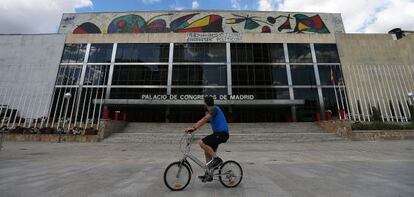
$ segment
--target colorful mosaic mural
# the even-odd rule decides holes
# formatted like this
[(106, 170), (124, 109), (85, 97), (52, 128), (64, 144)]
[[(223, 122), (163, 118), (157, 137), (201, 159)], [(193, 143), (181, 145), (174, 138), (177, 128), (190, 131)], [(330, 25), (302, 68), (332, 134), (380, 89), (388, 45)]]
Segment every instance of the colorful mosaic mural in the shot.
[(103, 13), (71, 14), (64, 14), (58, 33), (71, 33), (75, 34), (96, 33), (168, 33), (173, 32), (177, 33), (192, 32), (232, 32), (245, 33), (249, 32), (262, 33), (333, 33), (344, 32), (342, 20), (339, 14), (296, 13), (276, 12), (237, 12), (232, 11), (212, 12), (198, 12), (194, 13), (177, 11), (178, 12), (146, 12), (124, 13)]

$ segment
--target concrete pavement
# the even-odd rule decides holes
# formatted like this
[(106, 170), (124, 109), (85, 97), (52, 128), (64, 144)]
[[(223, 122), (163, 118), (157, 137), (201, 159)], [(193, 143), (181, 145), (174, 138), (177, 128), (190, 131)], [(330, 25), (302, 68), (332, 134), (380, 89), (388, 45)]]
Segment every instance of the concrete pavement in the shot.
[[(247, 144), (226, 144), (219, 148), (220, 154), (224, 159), (233, 159), (240, 162), (245, 172), (244, 180), (239, 187), (231, 189), (225, 188), (218, 182), (204, 184), (196, 178), (197, 174), (193, 176), (190, 185), (182, 192), (171, 192), (163, 185), (162, 176), (165, 168), (169, 163), (179, 158), (178, 146), (173, 144), (72, 143), (5, 142), (4, 148), (0, 153), (0, 196), (162, 196), (311, 196), (393, 196), (397, 197), (414, 196), (414, 141), (397, 141), (363, 142), (339, 141), (341, 142), (307, 143)], [(198, 147), (193, 146), (194, 153), (201, 157), (201, 153)], [(201, 170), (194, 165), (197, 173), (202, 174)]]

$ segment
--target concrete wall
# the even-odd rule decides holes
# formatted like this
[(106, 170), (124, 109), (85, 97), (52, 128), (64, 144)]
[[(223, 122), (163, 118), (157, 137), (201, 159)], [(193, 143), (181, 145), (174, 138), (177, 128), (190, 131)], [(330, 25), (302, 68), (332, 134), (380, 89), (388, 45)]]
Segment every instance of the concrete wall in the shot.
[(341, 33), (345, 32), (341, 16), (340, 14), (332, 13), (274, 12), (250, 11), (227, 11), (205, 10), (177, 11), (124, 12), (90, 13), (74, 14), (76, 13), (68, 13), (63, 15), (59, 29), (59, 33), (127, 33), (149, 33), (190, 32), (219, 32), (260, 33)]
[(0, 105), (7, 105), (11, 108), (18, 110), (18, 114), (24, 118), (38, 118), (42, 116), (46, 116), (49, 105), (54, 83), (57, 75), (58, 68), (64, 45), (65, 35), (61, 34), (46, 34), (42, 35), (0, 35)]
[[(414, 92), (414, 34), (410, 34), (399, 40), (393, 40), (391, 35), (385, 34), (336, 34), (337, 44), (348, 94), (348, 98), (350, 102), (350, 109), (353, 113), (351, 118), (355, 120), (367, 121), (370, 120), (369, 115), (371, 111), (370, 106), (378, 106), (382, 114), (382, 118), (387, 121), (405, 121), (410, 118), (407, 102), (412, 104), (412, 100), (406, 97), (408, 92)], [(360, 104), (360, 111), (358, 108), (357, 100)]]

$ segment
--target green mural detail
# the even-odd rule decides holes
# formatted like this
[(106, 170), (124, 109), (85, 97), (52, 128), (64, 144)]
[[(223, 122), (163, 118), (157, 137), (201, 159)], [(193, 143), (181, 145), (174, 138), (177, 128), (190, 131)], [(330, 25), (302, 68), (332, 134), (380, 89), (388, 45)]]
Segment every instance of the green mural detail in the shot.
[(245, 22), (244, 29), (247, 30), (252, 30), (257, 28), (261, 26), (258, 22), (263, 23), (271, 26), (273, 25), (265, 21), (263, 21), (259, 19), (261, 17), (254, 16), (250, 16), (249, 18), (249, 15), (245, 16), (238, 15), (236, 14), (231, 14), (236, 17), (227, 19), (227, 24), (238, 24), (244, 22)]

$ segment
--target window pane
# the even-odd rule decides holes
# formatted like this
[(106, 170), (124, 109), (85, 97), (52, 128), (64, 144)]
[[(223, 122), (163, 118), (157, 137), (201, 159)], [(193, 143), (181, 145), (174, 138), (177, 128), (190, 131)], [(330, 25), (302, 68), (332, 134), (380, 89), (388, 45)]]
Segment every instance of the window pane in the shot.
[(115, 85), (167, 85), (168, 65), (115, 65), (114, 68), (112, 84)]
[(81, 63), (84, 61), (84, 57), (86, 52), (86, 44), (65, 44), (61, 62), (64, 63)]
[(298, 106), (297, 109), (297, 120), (300, 121), (315, 121), (317, 112), (320, 112), (319, 102), (317, 89), (315, 88), (294, 88), (294, 95), (295, 99), (303, 99), (306, 103), (302, 106)]
[(314, 69), (313, 65), (291, 65), (291, 69), (292, 81), (293, 85), (316, 85), (314, 70)]
[(288, 48), (289, 58), (291, 63), (313, 63), (312, 58), (310, 46), (309, 44), (288, 44)]
[(82, 71), (82, 65), (72, 65), (70, 66), (60, 66), (59, 68), (58, 75), (56, 81), (56, 85), (78, 85), (80, 80), (80, 76)]
[(250, 44), (240, 43), (231, 44), (231, 62), (263, 63), (280, 63), (285, 62), (283, 44), (258, 43)]
[(168, 62), (169, 52), (169, 44), (118, 44), (118, 46), (116, 54), (116, 62), (133, 62), (137, 63), (144, 62)]
[(287, 78), (286, 65), (232, 65), (232, 81), (233, 85), (271, 85), (275, 86), (280, 85), (288, 85)]
[(336, 85), (340, 84), (344, 84), (343, 81), (341, 70), (339, 65), (330, 66), (326, 65), (319, 65), (318, 67), (319, 71), (320, 81), (321, 81), (321, 85), (331, 85), (335, 84)]
[(92, 44), (90, 50), (88, 61), (88, 62), (93, 63), (109, 63), (111, 60), (113, 45), (114, 44)]
[(233, 88), (233, 89), (232, 93), (235, 95), (254, 95), (255, 97), (255, 99), (288, 99), (290, 98), (289, 89), (287, 88)]
[(339, 63), (339, 57), (336, 44), (314, 44), (315, 48), (317, 62), (320, 63)]
[(112, 99), (142, 99), (142, 95), (165, 95), (167, 92), (168, 91), (164, 88), (111, 88), (110, 97)]
[(226, 65), (173, 65), (173, 79), (172, 84), (175, 85), (227, 85), (227, 72)]
[(109, 70), (109, 65), (88, 65), (86, 68), (85, 76), (84, 81), (84, 85), (106, 85), (107, 83), (108, 76)]
[(226, 62), (226, 45), (223, 43), (218, 43), (188, 44), (184, 44), (176, 43), (178, 44), (174, 44), (174, 62)]

